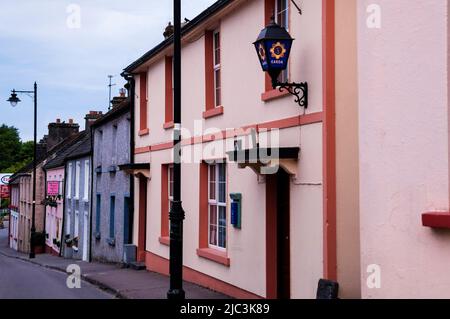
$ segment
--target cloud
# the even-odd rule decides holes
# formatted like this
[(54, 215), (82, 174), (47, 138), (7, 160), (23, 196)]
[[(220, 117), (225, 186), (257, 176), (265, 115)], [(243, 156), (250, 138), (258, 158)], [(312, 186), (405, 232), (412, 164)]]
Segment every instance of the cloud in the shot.
[[(22, 105), (13, 110), (3, 107), (11, 88), (26, 89), (31, 88), (34, 81), (38, 81), (40, 90), (40, 123), (39, 136), (45, 135), (47, 123), (57, 118), (67, 119), (72, 117), (81, 123), (84, 114), (92, 109), (107, 110), (107, 74), (115, 75), (116, 92), (124, 82), (119, 76), (123, 68), (138, 58), (144, 53), (163, 40), (162, 33), (168, 22), (172, 20), (172, 1), (120, 0), (81, 0), (77, 1), (57, 0), (3, 0), (0, 12), (0, 40), (2, 44), (0, 51), (0, 122), (18, 127), (25, 140), (32, 138), (32, 130), (28, 118), (30, 114), (28, 106)], [(191, 19), (215, 1), (213, 0), (183, 1), (183, 16)], [(75, 4), (81, 8), (81, 29), (72, 29), (67, 26), (69, 15), (66, 8), (71, 4)]]

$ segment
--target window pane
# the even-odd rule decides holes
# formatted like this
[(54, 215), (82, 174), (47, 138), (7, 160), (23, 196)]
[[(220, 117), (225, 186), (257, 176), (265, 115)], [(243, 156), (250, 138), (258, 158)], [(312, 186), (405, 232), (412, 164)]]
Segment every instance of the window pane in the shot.
[(219, 181), (218, 185), (219, 189), (219, 202), (222, 203), (226, 203), (226, 168), (225, 164), (218, 164), (219, 176)]
[(219, 69), (218, 68), (215, 72), (215, 78), (216, 100), (216, 106), (220, 106), (221, 104), (221, 70)]
[(210, 212), (209, 223), (212, 225), (217, 225), (217, 206), (213, 205), (210, 205)]
[(220, 32), (219, 34), (218, 32), (214, 34), (214, 42), (215, 60), (215, 65), (221, 64), (220, 63)]
[(218, 246), (222, 248), (226, 248), (226, 228), (224, 227), (219, 227), (219, 241)]
[(213, 200), (217, 199), (216, 198), (216, 179), (215, 166), (213, 165), (212, 164), (209, 168), (209, 175), (210, 183), (209, 181), (210, 193), (209, 198)]
[(220, 206), (219, 209), (219, 226), (224, 227), (226, 227), (226, 207)]
[(287, 0), (277, 0), (276, 7), (276, 19), (278, 24), (287, 29), (288, 29), (288, 5)]
[(217, 246), (217, 227), (212, 225), (211, 224), (210, 229), (209, 244), (212, 245)]

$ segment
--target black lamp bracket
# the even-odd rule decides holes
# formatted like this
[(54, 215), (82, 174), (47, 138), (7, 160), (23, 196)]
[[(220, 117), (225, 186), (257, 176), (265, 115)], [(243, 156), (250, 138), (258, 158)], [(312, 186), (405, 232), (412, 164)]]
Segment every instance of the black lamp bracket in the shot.
[(278, 88), (281, 93), (285, 90), (296, 97), (295, 102), (299, 104), (300, 107), (308, 108), (308, 84), (307, 82), (295, 83), (296, 82), (290, 83), (282, 83), (277, 81), (273, 83), (274, 90)]

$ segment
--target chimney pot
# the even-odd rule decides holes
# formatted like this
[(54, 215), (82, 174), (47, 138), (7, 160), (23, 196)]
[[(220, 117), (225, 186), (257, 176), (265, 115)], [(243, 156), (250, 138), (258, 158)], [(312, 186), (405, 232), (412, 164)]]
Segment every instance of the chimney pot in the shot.
[(166, 39), (172, 36), (174, 32), (174, 27), (171, 23), (170, 21), (167, 27), (166, 27), (164, 32), (163, 34), (165, 39)]
[(74, 120), (73, 119), (69, 119), (69, 124), (73, 124), (74, 122)]
[(56, 119), (56, 123), (60, 124), (61, 123), (61, 119)]

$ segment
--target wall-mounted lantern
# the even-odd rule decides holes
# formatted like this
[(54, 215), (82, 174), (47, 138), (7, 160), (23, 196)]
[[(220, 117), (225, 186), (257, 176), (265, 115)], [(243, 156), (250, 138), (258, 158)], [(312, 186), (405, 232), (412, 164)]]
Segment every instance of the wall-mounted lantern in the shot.
[(277, 24), (272, 16), (271, 22), (261, 32), (258, 38), (254, 43), (263, 71), (268, 73), (272, 80), (272, 85), (274, 89), (278, 89), (281, 91), (286, 90), (291, 94), (296, 96), (296, 102), (302, 107), (308, 108), (308, 85), (306, 82), (302, 83), (282, 83), (278, 81), (279, 75), (287, 68), (292, 45), (294, 40), (286, 29)]

